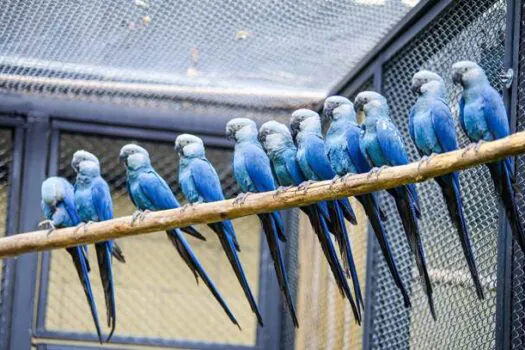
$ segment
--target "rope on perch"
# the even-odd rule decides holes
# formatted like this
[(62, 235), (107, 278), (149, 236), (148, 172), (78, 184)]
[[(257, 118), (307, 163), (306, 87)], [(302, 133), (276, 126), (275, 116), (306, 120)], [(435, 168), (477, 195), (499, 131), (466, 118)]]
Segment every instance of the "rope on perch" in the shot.
[(525, 132), (519, 132), (500, 140), (478, 144), (475, 148), (471, 146), (455, 151), (434, 156), (423, 162), (416, 162), (401, 166), (384, 168), (379, 172), (353, 175), (337, 181), (324, 181), (312, 183), (305, 189), (293, 187), (283, 191), (275, 191), (248, 195), (241, 203), (233, 199), (217, 202), (200, 204), (189, 207), (148, 213), (143, 220), (137, 220), (132, 225), (132, 216), (127, 216), (88, 225), (86, 230), (73, 227), (55, 230), (49, 236), (46, 229), (13, 235), (0, 239), (0, 258), (4, 258), (32, 252), (63, 248), (83, 244), (90, 244), (102, 241), (166, 230), (170, 228), (215, 222), (271, 211), (306, 205), (314, 202), (352, 196), (391, 188), (410, 183), (421, 182), (427, 179), (490, 162), (507, 157), (525, 153)]

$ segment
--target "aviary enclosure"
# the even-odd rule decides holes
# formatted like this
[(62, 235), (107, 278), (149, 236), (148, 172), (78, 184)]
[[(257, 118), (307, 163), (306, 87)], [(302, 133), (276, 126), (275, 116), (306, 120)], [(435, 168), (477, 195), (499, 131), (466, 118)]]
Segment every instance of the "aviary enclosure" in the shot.
[[(234, 143), (225, 137), (226, 122), (234, 118), (250, 118), (260, 125), (274, 119), (288, 125), (293, 110), (306, 107), (322, 113), (324, 98), (339, 94), (354, 101), (359, 92), (370, 90), (380, 93), (389, 101), (391, 119), (400, 131), (412, 163), (421, 158), (409, 135), (408, 114), (418, 97), (410, 91), (412, 75), (425, 68), (443, 76), (461, 148), (471, 143), (459, 125), (458, 98), (462, 90), (453, 84), (450, 67), (459, 60), (476, 61), (504, 100), (512, 133), (525, 129), (525, 5), (518, 1), (407, 0), (175, 2), (157, 0), (77, 1), (2, 0), (0, 4), (0, 233), (9, 236), (34, 231), (42, 219), (41, 184), (49, 176), (60, 176), (75, 183), (71, 159), (80, 148), (99, 156), (101, 175), (110, 186), (114, 218), (132, 215), (136, 209), (128, 198), (127, 171), (119, 162), (119, 151), (125, 144), (136, 143), (148, 150), (152, 164), (183, 205), (186, 201), (179, 183), (179, 161), (173, 143), (182, 132), (197, 135), (203, 140), (208, 160), (215, 167), (226, 199), (242, 193), (232, 171)], [(384, 190), (379, 195), (393, 254), (413, 306), (406, 308), (359, 201), (351, 199), (358, 224), (347, 227), (364, 300), (362, 325), (356, 324), (350, 303), (342, 297), (307, 217), (297, 209), (282, 210), (287, 241), (281, 244), (291, 293), (300, 326), (295, 328), (281, 293), (267, 241), (255, 214), (232, 220), (241, 250), (239, 257), (264, 320), (264, 328), (258, 325), (216, 235), (203, 224), (195, 226), (208, 240), (187, 239), (243, 329), (232, 325), (205, 285), (195, 279), (162, 232), (118, 238), (127, 263), (113, 263), (117, 317), (116, 330), (109, 343), (99, 344), (89, 307), (69, 255), (64, 249), (46, 249), (46, 243), (64, 236), (39, 236), (40, 250), (0, 260), (0, 349), (135, 349), (170, 348), (219, 349), (525, 349), (525, 257), (513, 236), (486, 166), (472, 166), (495, 158), (496, 146), (486, 144), (466, 155), (460, 177), (465, 218), (473, 244), (484, 300), (477, 298), (457, 235), (437, 183), (431, 179), (417, 184), (422, 215), (419, 223), (434, 292), (436, 320), (431, 317), (418, 271), (393, 200)], [(254, 208), (261, 199), (285, 208), (287, 201), (334, 197), (353, 192), (352, 183), (337, 182), (331, 187), (319, 185), (270, 197), (246, 197), (246, 208)], [(105, 326), (105, 303), (95, 249), (89, 249), (90, 278), (101, 322)], [(520, 214), (525, 217), (523, 156), (516, 156), (514, 189)], [(375, 183), (382, 188), (397, 174), (389, 168), (379, 175), (358, 177), (353, 184)], [(421, 166), (424, 178), (435, 176), (442, 158)], [(497, 157), (525, 152), (515, 140), (497, 145), (509, 148)], [(415, 164), (402, 172), (405, 183), (417, 180)], [(224, 208), (233, 216), (242, 216), (242, 207), (225, 201)], [(185, 208), (180, 218), (191, 218), (200, 206)], [(137, 225), (154, 227), (155, 214)], [(89, 228), (79, 230), (79, 237), (89, 237)], [(0, 240), (0, 252), (7, 253), (5, 241)]]

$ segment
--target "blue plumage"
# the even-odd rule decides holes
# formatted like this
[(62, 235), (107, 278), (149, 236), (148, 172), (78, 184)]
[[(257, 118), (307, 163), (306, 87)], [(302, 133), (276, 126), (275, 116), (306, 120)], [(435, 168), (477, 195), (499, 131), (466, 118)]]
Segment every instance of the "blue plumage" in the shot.
[[(59, 228), (77, 226), (81, 221), (75, 208), (74, 199), (74, 191), (73, 187), (66, 179), (58, 177), (51, 177), (42, 182), (41, 192), (42, 200), (41, 204), (46, 220), (52, 228)], [(78, 275), (84, 290), (91, 312), (93, 318), (100, 343), (102, 343), (102, 337), (98, 314), (88, 273), (90, 269), (87, 254), (87, 250), (85, 246), (78, 246), (66, 249), (72, 258)]]
[[(273, 121), (269, 121), (261, 126), (258, 136), (271, 161), (272, 168), (278, 182), (282, 186), (298, 186), (306, 180), (297, 161), (296, 157), (297, 149), (288, 128), (283, 124)], [(323, 213), (326, 209), (326, 203), (318, 203), (300, 208), (308, 217), (316, 234), (335, 279), (342, 294), (347, 297), (351, 305), (356, 321), (360, 323), (360, 317), (359, 312), (351, 294), (344, 272), (338, 260), (334, 246), (330, 237), (329, 222)]]
[[(505, 137), (510, 134), (509, 122), (503, 100), (497, 91), (491, 86), (483, 69), (473, 62), (469, 61), (462, 61), (454, 64), (452, 68), (453, 82), (464, 87), (459, 103), (459, 119), (464, 132), (472, 142), (491, 141)], [(525, 253), (525, 234), (522, 226), (514, 190), (513, 159), (507, 158), (501, 161), (487, 164), (497, 192), (504, 206), (514, 238)]]
[[(458, 149), (458, 145), (454, 122), (452, 114), (444, 99), (446, 94), (444, 83), (440, 76), (430, 71), (420, 71), (413, 76), (412, 83), (412, 90), (419, 96), (409, 115), (409, 133), (420, 154), (426, 156), (452, 151)], [(455, 224), (475, 287), (477, 295), (480, 299), (484, 298), (482, 286), (476, 265), (464, 214), (458, 171), (434, 179), (440, 185), (450, 217)]]
[[(201, 139), (195, 136), (187, 134), (183, 134), (178, 136), (175, 143), (175, 148), (180, 156), (179, 167), (179, 183), (185, 196), (190, 203), (212, 202), (224, 200), (224, 197), (220, 183), (219, 177), (215, 170), (206, 157), (203, 143)], [(247, 278), (244, 272), (236, 250), (241, 250), (238, 244), (233, 226), (229, 219), (219, 223), (213, 223), (208, 225), (217, 235), (235, 273), (244, 291), (246, 297), (261, 326), (263, 326), (263, 322), (255, 298), (250, 289)]]
[[(323, 112), (325, 117), (331, 119), (330, 127), (326, 136), (325, 149), (333, 169), (339, 176), (343, 176), (354, 173), (365, 173), (370, 171), (370, 167), (362, 153), (359, 146), (359, 137), (362, 130), (357, 123), (353, 105), (348, 99), (340, 96), (333, 96), (326, 99)], [(382, 214), (377, 200), (374, 194), (359, 195), (355, 197), (363, 206), (373, 228), (388, 266), (396, 284), (403, 296), (405, 306), (408, 307), (411, 305), (408, 292), (404, 286), (388, 241), (387, 233), (383, 223)]]
[[(400, 133), (391, 120), (386, 99), (378, 93), (366, 91), (357, 95), (354, 108), (359, 113), (364, 112), (366, 118), (362, 126), (362, 132), (360, 138), (360, 147), (363, 154), (370, 164), (375, 167), (404, 165), (408, 163), (408, 156)], [(418, 225), (417, 219), (420, 215), (418, 196), (415, 185), (411, 184), (387, 190), (394, 198), (411, 249), (416, 258), (416, 262), (425, 292), (427, 296), (432, 317), (436, 318), (432, 295), (432, 287), (426, 264), (426, 260)]]
[[(83, 223), (95, 222), (108, 220), (113, 218), (112, 205), (112, 201), (109, 187), (100, 174), (100, 167), (98, 159), (91, 153), (84, 151), (76, 151), (71, 162), (73, 168), (77, 174), (74, 191), (75, 206), (80, 218)], [(107, 319), (108, 325), (111, 329), (107, 339), (108, 342), (114, 333), (116, 325), (116, 314), (115, 291), (113, 276), (111, 257), (113, 253), (121, 262), (125, 261), (120, 248), (112, 241), (99, 242), (95, 244), (98, 264), (105, 297), (107, 313)]]
[[(153, 211), (178, 208), (179, 204), (165, 180), (159, 175), (151, 165), (148, 152), (143, 148), (137, 145), (132, 144), (128, 144), (121, 149), (120, 154), (121, 161), (125, 162), (127, 170), (127, 182), (129, 195), (136, 208), (143, 211), (147, 210)], [(230, 310), (226, 302), (220, 294), (215, 285), (202, 266), (182, 233), (183, 228), (177, 228), (166, 231), (169, 238), (186, 264), (193, 273), (196, 279), (200, 276), (228, 316), (235, 325), (239, 326), (238, 322)], [(205, 238), (193, 228), (185, 228), (187, 233), (201, 239)]]
[[(276, 186), (274, 180), (269, 160), (257, 138), (258, 136), (256, 124), (251, 120), (243, 118), (238, 118), (230, 120), (226, 127), (227, 138), (235, 140), (235, 146), (233, 164), (234, 177), (241, 188), (243, 192), (263, 192), (275, 190)], [(298, 327), (298, 322), (289, 287), (286, 270), (283, 257), (279, 245), (279, 239), (284, 242), (284, 226), (279, 212), (275, 212), (268, 214), (257, 214), (261, 221), (267, 240), (274, 264), (279, 285), (284, 295), (291, 316), (295, 326)]]
[[(291, 130), (298, 148), (296, 158), (306, 178), (313, 181), (330, 180), (336, 176), (325, 153), (324, 142), (321, 132), (321, 123), (319, 115), (313, 111), (305, 109), (299, 109), (292, 114), (291, 123)], [(362, 295), (358, 279), (357, 271), (352, 254), (350, 242), (346, 228), (344, 217), (353, 224), (357, 223), (355, 216), (347, 198), (339, 200), (329, 201), (327, 203), (332, 220), (332, 232), (334, 233), (339, 246), (345, 267), (350, 274), (352, 278), (357, 307), (359, 311), (364, 307)]]

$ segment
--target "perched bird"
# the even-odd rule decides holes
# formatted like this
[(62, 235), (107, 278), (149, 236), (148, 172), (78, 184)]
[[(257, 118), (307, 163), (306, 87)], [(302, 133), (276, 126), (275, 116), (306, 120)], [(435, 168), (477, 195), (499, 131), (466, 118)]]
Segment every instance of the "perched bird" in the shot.
[[(469, 61), (459, 61), (452, 66), (452, 78), (454, 83), (463, 87), (462, 95), (459, 100), (459, 119), (461, 127), (471, 142), (479, 143), (475, 147), (476, 151), (480, 143), (504, 138), (510, 134), (509, 123), (506, 110), (501, 96), (490, 84), (484, 71), (477, 63)], [(525, 253), (525, 238), (516, 201), (514, 188), (515, 180), (513, 173), (514, 163), (512, 158), (507, 158), (503, 160), (487, 164), (497, 192), (504, 206), (514, 238)]]
[[(377, 167), (405, 165), (409, 162), (407, 153), (399, 131), (390, 119), (390, 112), (386, 99), (378, 93), (370, 91), (358, 93), (354, 103), (355, 112), (365, 114), (365, 119), (362, 125), (362, 132), (360, 136), (360, 148), (367, 161), (373, 166), (372, 173), (376, 172), (379, 177), (380, 171)], [(430, 278), (427, 267), (425, 255), (417, 220), (421, 215), (417, 191), (414, 183), (387, 190), (394, 198), (410, 247), (415, 257), (420, 277), (422, 281), (424, 292), (426, 293), (432, 317), (436, 319), (435, 309), (432, 296), (433, 292)]]
[[(105, 180), (101, 177), (99, 160), (92, 154), (86, 151), (80, 150), (73, 155), (71, 165), (77, 175), (74, 187), (74, 196), (75, 206), (80, 219), (85, 224), (112, 219), (113, 217), (111, 196), (109, 187)], [(106, 305), (108, 326), (111, 330), (106, 341), (110, 340), (115, 330), (116, 324), (116, 314), (115, 291), (113, 276), (111, 257), (113, 253), (120, 262), (126, 262), (121, 250), (114, 241), (97, 242), (95, 246), (101, 279), (103, 287)]]
[[(190, 203), (195, 203), (212, 202), (224, 200), (224, 196), (222, 190), (219, 177), (214, 168), (205, 156), (205, 151), (203, 143), (201, 139), (193, 135), (187, 134), (183, 134), (178, 136), (175, 142), (175, 149), (179, 155), (179, 183), (185, 196)], [(263, 326), (263, 321), (255, 299), (250, 289), (250, 287), (237, 253), (241, 249), (238, 245), (234, 228), (230, 220), (226, 220), (218, 223), (207, 224), (217, 235), (235, 273), (244, 291), (252, 310), (256, 315), (260, 325)]]
[[(458, 145), (453, 116), (445, 100), (445, 87), (443, 79), (434, 72), (423, 70), (413, 76), (411, 85), (412, 91), (418, 95), (418, 99), (409, 114), (409, 133), (421, 156), (430, 157), (435, 154), (458, 150)], [(441, 188), (447, 207), (449, 215), (456, 227), (459, 235), (462, 247), (474, 284), (478, 298), (484, 299), (483, 291), (475, 260), (463, 210), (463, 206), (458, 171), (447, 175), (434, 178)]]
[[(245, 193), (240, 195), (239, 202), (242, 202), (250, 192), (259, 192), (274, 191), (276, 187), (271, 169), (270, 162), (258, 140), (258, 134), (256, 124), (252, 120), (244, 118), (236, 118), (229, 121), (226, 126), (226, 135), (228, 139), (235, 141), (235, 145), (233, 163), (233, 168), (234, 176), (241, 189)], [(298, 327), (298, 322), (288, 282), (287, 274), (283, 257), (279, 244), (279, 240), (285, 242), (284, 225), (281, 216), (279, 212), (266, 213), (258, 214), (260, 220), (265, 234), (276, 272), (278, 283), (283, 294), (295, 327)]]
[[(125, 164), (127, 171), (127, 186), (129, 195), (131, 200), (140, 213), (133, 216), (142, 218), (148, 211), (153, 211), (179, 208), (179, 204), (167, 183), (155, 170), (151, 164), (149, 154), (144, 148), (134, 144), (129, 144), (122, 147), (120, 151), (120, 160)], [(166, 232), (171, 242), (175, 247), (183, 260), (193, 273), (198, 283), (198, 276), (200, 276), (228, 316), (232, 322), (240, 328), (239, 324), (213, 282), (206, 272), (194, 253), (183, 234), (182, 231), (202, 240), (206, 239), (192, 227), (171, 229)]]
[[(296, 157), (299, 165), (306, 178), (311, 181), (333, 180), (336, 175), (331, 166), (324, 149), (324, 141), (321, 132), (321, 122), (320, 117), (316, 112), (306, 109), (299, 109), (292, 113), (290, 125), (291, 125), (292, 135), (297, 145), (298, 149)], [(332, 229), (339, 246), (345, 267), (349, 271), (352, 278), (357, 307), (359, 314), (364, 306), (362, 295), (358, 279), (357, 271), (351, 250), (351, 246), (344, 220), (345, 217), (351, 224), (357, 224), (357, 220), (347, 198), (340, 200), (328, 201), (327, 203), (332, 223)], [(301, 186), (303, 187), (307, 186), (308, 182)]]
[[(266, 152), (271, 162), (273, 172), (278, 182), (281, 187), (297, 186), (306, 181), (298, 163), (296, 157), (297, 149), (293, 141), (290, 131), (284, 124), (274, 121), (265, 122), (260, 128), (258, 137)], [(319, 203), (301, 207), (300, 208), (308, 217), (317, 236), (322, 249), (341, 293), (349, 299), (356, 321), (360, 323), (359, 313), (350, 291), (344, 272), (339, 262), (334, 245), (330, 237), (329, 224), (327, 221), (329, 216), (326, 203)]]
[[(46, 220), (41, 222), (39, 227), (47, 223), (50, 227), (49, 234), (56, 228), (62, 228), (76, 226), (81, 222), (75, 207), (73, 186), (65, 179), (60, 177), (50, 177), (42, 183), (41, 190), (41, 194), (42, 200), (41, 204)], [(83, 287), (91, 312), (93, 318), (100, 343), (103, 343), (102, 338), (100, 325), (96, 306), (90, 281), (88, 274), (90, 270), (86, 246), (77, 246), (66, 249), (72, 258), (81, 283)]]
[[(354, 107), (351, 101), (344, 97), (340, 96), (330, 96), (325, 101), (323, 111), (323, 116), (331, 121), (330, 126), (326, 135), (325, 148), (326, 153), (334, 170), (338, 176), (342, 177), (350, 174), (363, 173), (367, 173), (371, 170), (369, 165), (362, 153), (359, 146), (359, 138), (361, 129), (357, 122)], [(408, 292), (404, 286), (388, 241), (388, 236), (383, 223), (384, 215), (381, 211), (377, 198), (374, 194), (366, 194), (355, 197), (362, 205), (375, 233), (385, 259), (395, 282), (402, 294), (405, 307), (410, 307), (411, 305)]]

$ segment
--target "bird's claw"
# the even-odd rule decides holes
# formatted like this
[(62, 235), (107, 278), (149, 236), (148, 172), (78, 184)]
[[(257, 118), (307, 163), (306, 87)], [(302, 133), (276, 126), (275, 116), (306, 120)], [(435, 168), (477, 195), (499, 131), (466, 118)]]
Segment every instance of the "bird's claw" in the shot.
[(474, 145), (474, 150), (477, 155), (479, 152), (480, 147), (485, 143), (487, 142), (483, 140), (481, 140)]
[(379, 167), (375, 167), (370, 170), (367, 176), (367, 179), (371, 178), (374, 175), (376, 175), (376, 179), (379, 178), (380, 175), (384, 169), (388, 168), (388, 166), (383, 166)]
[(423, 156), (418, 163), (418, 172), (422, 166), (429, 163), (436, 155), (437, 154), (433, 153), (429, 155), (431, 156)]
[(47, 236), (49, 236), (56, 228), (52, 220), (44, 220), (38, 223), (38, 227), (40, 228), (46, 225), (50, 226), (49, 227), (47, 232)]
[(240, 193), (235, 199), (233, 203), (235, 205), (243, 205), (245, 202), (247, 198), (251, 193), (249, 192), (245, 192), (247, 193)]
[(466, 146), (462, 154), (462, 157), (466, 155), (469, 151), (474, 150), (476, 154), (479, 152), (479, 147), (487, 141), (481, 140), (480, 141), (476, 143), (472, 143)]
[(138, 210), (133, 213), (132, 218), (131, 225), (133, 226), (138, 219), (141, 222), (143, 222), (146, 217), (150, 212), (149, 210)]
[(90, 225), (94, 222), (93, 221), (89, 221), (87, 222), (82, 222), (75, 227), (74, 233), (77, 233), (80, 228), (82, 228), (84, 229), (84, 233), (86, 233), (88, 228), (88, 225)]
[(273, 198), (275, 198), (279, 196), (282, 193), (286, 191), (292, 187), (293, 186), (279, 186), (275, 191), (273, 195)]
[(355, 174), (349, 173), (345, 174), (341, 179), (341, 182), (347, 183), (346, 182)]
[(339, 175), (336, 175), (331, 181), (329, 186), (329, 190), (332, 190), (333, 185), (335, 185), (339, 180), (340, 182), (341, 178)]
[(192, 203), (188, 203), (184, 204), (181, 208), (181, 212), (184, 213), (187, 209), (192, 208), (193, 208), (194, 204)]
[(303, 194), (306, 194), (310, 185), (314, 182), (310, 180), (309, 180), (302, 183), (298, 186), (298, 190), (301, 191), (303, 191)]

